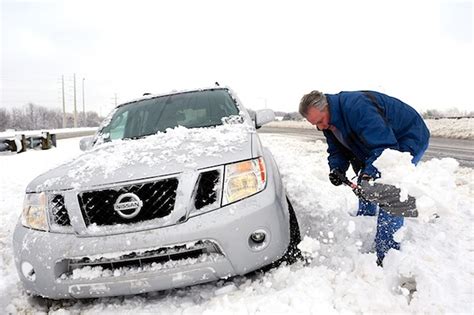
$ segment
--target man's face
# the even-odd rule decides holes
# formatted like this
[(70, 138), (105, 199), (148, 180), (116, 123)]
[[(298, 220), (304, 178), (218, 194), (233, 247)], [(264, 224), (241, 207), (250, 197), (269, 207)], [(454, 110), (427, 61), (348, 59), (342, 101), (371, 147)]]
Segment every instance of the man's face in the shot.
[(311, 124), (316, 126), (320, 130), (331, 129), (332, 125), (329, 125), (330, 118), (330, 114), (327, 108), (322, 111), (319, 110), (313, 107), (309, 107), (307, 113), (306, 118)]

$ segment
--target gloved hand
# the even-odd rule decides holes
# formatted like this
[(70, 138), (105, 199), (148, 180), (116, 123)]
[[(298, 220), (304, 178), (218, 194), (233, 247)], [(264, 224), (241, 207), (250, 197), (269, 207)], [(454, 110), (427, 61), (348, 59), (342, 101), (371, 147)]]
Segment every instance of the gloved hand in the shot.
[(334, 169), (330, 171), (329, 175), (329, 179), (332, 184), (336, 186), (340, 186), (343, 182), (343, 180), (345, 177), (345, 173), (341, 171), (338, 169)]
[(374, 180), (376, 179), (371, 176), (367, 174), (363, 173), (358, 176), (358, 181), (359, 185), (362, 181), (367, 181)]

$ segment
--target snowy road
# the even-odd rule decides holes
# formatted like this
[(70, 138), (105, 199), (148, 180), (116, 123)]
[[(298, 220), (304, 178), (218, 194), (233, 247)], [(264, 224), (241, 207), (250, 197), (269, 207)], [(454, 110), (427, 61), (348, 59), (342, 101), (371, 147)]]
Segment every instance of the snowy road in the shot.
[[(431, 137), (429, 146), (422, 160), (426, 161), (433, 158), (441, 158), (450, 157), (456, 159), (460, 164), (460, 166), (474, 168), (474, 140), (448, 139), (450, 138)], [(264, 126), (257, 131), (260, 133), (270, 133), (297, 136), (302, 139), (312, 140), (317, 139), (325, 141), (325, 139), (322, 133), (314, 129), (296, 128), (281, 128)]]
[[(265, 274), (234, 278), (186, 288), (132, 296), (75, 301), (57, 301), (44, 306), (30, 299), (22, 290), (13, 262), (11, 243), (11, 236), (21, 209), (26, 185), (35, 176), (80, 154), (77, 138), (58, 141), (58, 147), (47, 151), (30, 151), (17, 155), (0, 155), (0, 221), (4, 227), (0, 231), (0, 313), (99, 314), (151, 313), (156, 314), (290, 314), (383, 313), (471, 313), (474, 308), (474, 259), (472, 250), (474, 213), (474, 198), (473, 169), (460, 167), (451, 159), (433, 159), (418, 165), (423, 174), (434, 180), (426, 180), (424, 189), (431, 212), (439, 213), (440, 218), (434, 219), (429, 215), (407, 220), (405, 226), (396, 237), (402, 242), (401, 251), (390, 251), (384, 262), (384, 268), (377, 267), (372, 245), (375, 229), (375, 217), (353, 217), (358, 202), (348, 188), (331, 186), (327, 178), (326, 145), (312, 136), (261, 134), (262, 141), (273, 152), (289, 196), (293, 203), (304, 239), (301, 245), (312, 260), (306, 267), (301, 262), (291, 266), (282, 266)], [(410, 284), (414, 290), (407, 289), (406, 283)]]

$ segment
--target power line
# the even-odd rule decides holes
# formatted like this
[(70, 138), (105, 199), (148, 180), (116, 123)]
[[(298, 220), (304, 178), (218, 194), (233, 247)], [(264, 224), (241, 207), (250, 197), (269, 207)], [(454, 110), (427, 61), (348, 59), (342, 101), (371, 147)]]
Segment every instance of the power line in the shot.
[(64, 75), (62, 75), (62, 96), (63, 112), (63, 128), (67, 127), (66, 126), (66, 118), (65, 101), (64, 84)]
[(82, 93), (83, 109), (83, 117), (84, 125), (86, 120), (85, 105), (85, 99), (84, 84), (85, 78), (83, 78), (82, 81)]
[(77, 114), (76, 97), (76, 77), (75, 72), (73, 77), (74, 79), (74, 128), (77, 128)]

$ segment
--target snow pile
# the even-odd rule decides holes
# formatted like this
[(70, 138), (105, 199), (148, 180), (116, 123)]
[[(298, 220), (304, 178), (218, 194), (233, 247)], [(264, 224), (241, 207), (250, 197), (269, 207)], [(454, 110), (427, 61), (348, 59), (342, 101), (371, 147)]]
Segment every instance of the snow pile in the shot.
[(286, 120), (282, 120), (284, 121), (274, 121), (267, 124), (262, 128), (268, 127), (285, 128), (306, 129), (315, 129), (315, 126), (314, 126), (306, 120), (298, 121)]
[(319, 254), (318, 250), (319, 251), (321, 247), (319, 241), (305, 235), (302, 241), (297, 246), (300, 250), (303, 256), (306, 260), (307, 261), (311, 262), (313, 258), (317, 257)]
[[(266, 134), (261, 136), (262, 140), (272, 151), (279, 166), (283, 180), (299, 221), (303, 239), (299, 246), (312, 261), (277, 268), (264, 274), (255, 274), (179, 289), (132, 296), (76, 301), (54, 301), (49, 310), (50, 314), (101, 314), (105, 313), (202, 314), (243, 313), (247, 314), (308, 313), (334, 314), (344, 312), (355, 313), (471, 313), (474, 308), (474, 258), (472, 249), (474, 213), (473, 169), (461, 168), (449, 159), (420, 162), (416, 169), (410, 169), (408, 158), (388, 156), (385, 164), (396, 168), (395, 159), (406, 168), (407, 178), (396, 184), (407, 185), (406, 191), (412, 193), (411, 179), (424, 188), (417, 195), (431, 199), (423, 205), (423, 213), (437, 212), (439, 217), (406, 219), (404, 226), (396, 236), (401, 243), (401, 251), (390, 251), (385, 258), (383, 269), (377, 266), (373, 245), (376, 223), (376, 217), (353, 217), (358, 201), (349, 188), (332, 186), (328, 179), (326, 146), (323, 142)], [(33, 313), (49, 311), (28, 298), (21, 288), (12, 259), (11, 246), (11, 234), (20, 212), (25, 186), (37, 174), (68, 159), (74, 152), (69, 144), (77, 145), (78, 140), (66, 140), (50, 151), (25, 152), (19, 155), (1, 157), (1, 172), (4, 179), (0, 184), (0, 219), (4, 226), (0, 233), (0, 309), (8, 313)], [(390, 180), (390, 174), (404, 173), (400, 168), (383, 172), (384, 180)], [(379, 167), (383, 170), (385, 166), (383, 158)]]
[[(233, 152), (241, 149), (241, 145), (247, 141), (248, 134), (252, 132), (252, 128), (245, 124), (227, 124), (216, 127), (190, 129), (180, 126), (168, 130), (164, 133), (160, 133), (135, 140), (120, 140), (103, 144), (76, 159), (74, 164), (81, 164), (82, 171), (90, 175), (98, 171), (107, 176), (116, 170), (139, 161), (152, 167), (164, 162), (173, 162), (186, 165), (192, 169), (195, 165), (195, 159), (202, 156), (220, 156), (222, 152)], [(78, 174), (74, 173), (67, 175), (75, 178)]]
[(429, 119), (425, 120), (426, 123), (432, 135), (433, 136), (449, 138), (466, 139), (474, 139), (474, 118), (463, 118), (461, 119), (439, 119), (435, 120), (433, 119)]
[[(426, 162), (420, 162), (416, 168), (411, 163), (411, 155), (389, 151), (377, 161), (385, 182), (401, 186), (419, 199), (421, 217), (416, 219), (405, 219), (405, 225), (396, 236), (402, 243), (402, 251), (390, 251), (385, 260), (383, 269), (375, 267), (375, 255), (373, 245), (376, 221), (374, 217), (352, 217), (357, 208), (357, 201), (348, 188), (331, 186), (327, 178), (328, 167), (325, 153), (326, 145), (319, 141), (300, 143), (277, 136), (269, 135), (263, 137), (270, 146), (280, 167), (289, 195), (299, 219), (301, 230), (306, 236), (300, 245), (301, 249), (317, 257), (311, 263), (312, 272), (318, 272), (322, 266), (337, 272), (335, 276), (341, 281), (333, 283), (335, 308), (340, 311), (347, 310), (354, 312), (469, 312), (473, 308), (474, 262), (470, 250), (474, 234), (472, 230), (474, 197), (473, 192), (473, 169), (460, 169), (454, 159), (433, 159)], [(437, 213), (440, 217), (432, 217), (432, 213)], [(416, 291), (408, 289), (414, 286)]]
[(437, 159), (433, 159), (423, 163), (416, 167), (411, 163), (412, 156), (406, 152), (403, 153), (395, 150), (387, 149), (381, 155), (373, 164), (381, 172), (382, 176), (377, 182), (393, 185), (401, 189), (401, 201), (406, 200), (407, 195), (411, 195), (417, 199), (417, 208), (420, 216), (425, 219), (431, 218), (434, 213), (441, 216), (452, 211), (458, 207), (459, 198), (455, 191), (456, 185), (454, 175), (459, 165), (457, 161), (451, 158)]

